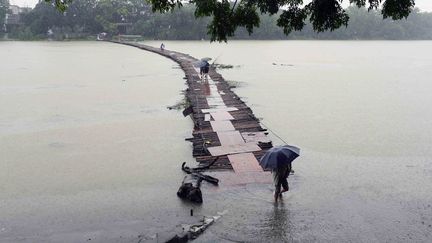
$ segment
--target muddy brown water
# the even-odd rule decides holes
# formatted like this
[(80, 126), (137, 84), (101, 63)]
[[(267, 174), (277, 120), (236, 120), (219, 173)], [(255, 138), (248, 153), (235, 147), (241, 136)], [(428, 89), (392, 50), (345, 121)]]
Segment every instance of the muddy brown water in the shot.
[[(191, 135), (192, 123), (178, 111), (165, 109), (182, 100), (181, 90), (185, 88), (182, 71), (172, 61), (132, 47), (96, 42), (0, 42), (0, 242), (83, 242), (90, 239), (97, 242), (132, 242), (150, 238), (205, 215), (214, 215), (223, 211), (223, 217), (208, 229), (198, 242), (227, 241), (289, 242), (294, 241), (348, 241), (359, 242), (406, 241), (429, 242), (432, 238), (432, 149), (432, 109), (431, 83), (432, 69), (432, 42), (344, 41), (233, 41), (228, 44), (210, 44), (206, 42), (177, 42), (165, 41), (166, 48), (188, 53), (196, 57), (212, 57), (220, 63), (235, 67), (219, 70), (223, 76), (240, 84), (235, 92), (241, 96), (268, 127), (289, 143), (302, 147), (302, 155), (294, 163), (295, 175), (289, 178), (291, 189), (281, 204), (273, 205), (270, 185), (254, 184), (231, 187), (203, 185), (204, 205), (197, 207), (181, 201), (174, 195), (184, 174), (178, 169), (183, 160), (192, 165), (191, 146), (183, 140)], [(271, 136), (277, 145), (283, 143), (275, 136)], [(191, 207), (195, 210), (195, 217), (189, 217)], [(158, 47), (161, 42), (145, 42)]]

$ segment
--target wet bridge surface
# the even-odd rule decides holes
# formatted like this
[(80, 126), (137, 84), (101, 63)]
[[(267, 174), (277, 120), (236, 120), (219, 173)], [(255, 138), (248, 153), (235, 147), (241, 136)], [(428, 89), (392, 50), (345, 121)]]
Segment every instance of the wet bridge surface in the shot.
[(193, 111), (190, 115), (195, 125), (191, 138), (187, 138), (193, 145), (193, 155), (200, 166), (205, 166), (216, 160), (209, 169), (217, 171), (225, 170), (234, 170), (235, 173), (225, 173), (222, 179), (228, 184), (239, 184), (259, 182), (269, 182), (270, 176), (259, 166), (258, 161), (272, 145), (267, 135), (266, 129), (262, 128), (258, 120), (254, 115), (251, 109), (232, 91), (229, 83), (211, 66), (209, 72), (208, 78), (200, 79), (199, 68), (195, 65), (199, 60), (187, 54), (174, 51), (160, 49), (138, 43), (124, 42), (114, 42), (121, 44), (132, 46), (164, 56), (178, 63), (185, 73), (185, 77), (188, 87), (185, 95)]

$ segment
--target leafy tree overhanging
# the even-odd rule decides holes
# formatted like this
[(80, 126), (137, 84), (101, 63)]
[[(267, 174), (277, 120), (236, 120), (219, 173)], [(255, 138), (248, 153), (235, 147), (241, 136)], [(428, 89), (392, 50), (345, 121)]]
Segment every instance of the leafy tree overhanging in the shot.
[[(301, 0), (237, 0), (233, 1), (225, 0), (146, 0), (152, 4), (152, 10), (163, 13), (171, 11), (187, 2), (196, 6), (195, 17), (212, 17), (212, 20), (208, 26), (208, 32), (212, 41), (227, 41), (228, 37), (232, 37), (238, 27), (245, 27), (248, 32), (252, 34), (254, 27), (259, 27), (260, 21), (259, 12), (272, 15), (282, 11), (277, 21), (277, 25), (282, 28), (285, 34), (303, 29), (308, 18), (312, 24), (314, 31), (321, 32), (328, 30), (334, 30), (342, 26), (347, 26), (349, 19), (348, 15), (341, 5), (345, 1), (360, 7), (368, 7), (368, 9), (377, 9), (382, 5), (382, 13), (384, 18), (391, 18), (395, 20), (406, 18), (414, 8), (415, 4), (415, 0), (313, 0), (306, 4)], [(69, 5), (74, 0), (44, 0), (51, 3), (61, 11), (65, 11)]]

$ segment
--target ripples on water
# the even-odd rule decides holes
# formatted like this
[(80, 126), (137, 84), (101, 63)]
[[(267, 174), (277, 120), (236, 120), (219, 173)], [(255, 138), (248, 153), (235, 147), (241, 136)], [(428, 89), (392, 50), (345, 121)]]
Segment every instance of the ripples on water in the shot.
[[(432, 102), (430, 78), (432, 74), (432, 42), (233, 41), (228, 44), (209, 44), (205, 42), (165, 42), (166, 48), (185, 52), (197, 57), (218, 57), (218, 62), (241, 67), (219, 70), (226, 79), (241, 82), (236, 91), (265, 123), (288, 142), (302, 147), (302, 156), (294, 162), (295, 175), (290, 177), (291, 189), (283, 204), (276, 206), (271, 202), (271, 185), (256, 185), (213, 191), (204, 187), (204, 205), (195, 209), (197, 213), (213, 215), (218, 211), (229, 211), (202, 239), (263, 240), (335, 241), (343, 239), (349, 241), (426, 241), (431, 238), (429, 226), (432, 222), (430, 207), (432, 178), (431, 174), (432, 112), (429, 106)], [(183, 176), (179, 168), (182, 161), (192, 161), (190, 145), (183, 140), (191, 134), (192, 124), (177, 111), (165, 109), (182, 100), (181, 90), (185, 89), (183, 75), (171, 61), (134, 48), (104, 43), (0, 42), (1, 61), (0, 100), (0, 151), (2, 155), (0, 165), (1, 237), (9, 239), (19, 236), (41, 239), (82, 239), (83, 235), (109, 241), (124, 235), (134, 240), (138, 234), (148, 235), (172, 227), (166, 222), (183, 222), (192, 206), (178, 201), (175, 192)], [(158, 47), (160, 42), (147, 42)]]
[[(168, 218), (174, 218), (183, 207), (175, 196), (176, 187), (184, 175), (178, 168), (182, 161), (192, 161), (190, 147), (184, 140), (191, 132), (191, 121), (184, 118), (179, 111), (170, 111), (166, 107), (184, 99), (181, 91), (185, 88), (182, 71), (170, 68), (174, 64), (167, 59), (129, 47), (105, 43), (89, 42), (0, 42), (0, 74), (0, 202), (0, 241), (16, 241), (17, 237), (26, 241), (82, 241), (83, 237), (109, 241), (120, 237), (135, 238), (140, 234), (150, 234), (174, 226), (166, 224)], [(164, 214), (165, 220), (159, 218)]]
[[(210, 44), (206, 42), (164, 42), (167, 48), (189, 53), (197, 57), (218, 57), (218, 62), (242, 67), (237, 69), (225, 69), (219, 70), (227, 80), (236, 80), (246, 84), (236, 89), (236, 93), (243, 98), (253, 110), (255, 115), (286, 141), (302, 148), (302, 155), (294, 163), (295, 175), (290, 178), (291, 188), (290, 197), (283, 208), (269, 209), (265, 202), (253, 199), (254, 205), (244, 201), (228, 203), (232, 213), (237, 216), (250, 215), (243, 220), (225, 219), (217, 232), (221, 237), (243, 222), (248, 222), (241, 226), (241, 233), (231, 233), (232, 239), (255, 240), (259, 231), (266, 240), (334, 241), (343, 239), (349, 241), (394, 241), (414, 240), (425, 241), (432, 239), (427, 225), (432, 224), (432, 213), (425, 211), (432, 197), (427, 191), (432, 191), (431, 161), (432, 127), (432, 111), (429, 107), (432, 102), (430, 78), (432, 74), (432, 41), (410, 42), (362, 41), (232, 41), (228, 44)], [(283, 143), (274, 136), (275, 143)], [(156, 42), (146, 43), (157, 46)]]
[[(168, 42), (167, 48), (189, 53), (196, 57), (207, 56), (217, 58), (217, 62), (241, 67), (219, 70), (226, 79), (245, 83), (236, 92), (246, 99), (257, 115), (264, 118), (264, 122), (292, 143), (301, 144), (315, 150), (340, 154), (350, 154), (360, 156), (398, 156), (407, 154), (414, 155), (432, 155), (432, 151), (429, 146), (432, 142), (432, 123), (426, 121), (432, 120), (432, 110), (428, 108), (428, 104), (432, 104), (432, 97), (428, 94), (432, 87), (429, 78), (432, 74), (432, 58), (428, 53), (432, 51), (432, 42), (428, 41), (411, 42), (359, 41), (233, 41), (227, 44), (200, 42)], [(146, 42), (151, 45), (157, 45), (157, 42)]]

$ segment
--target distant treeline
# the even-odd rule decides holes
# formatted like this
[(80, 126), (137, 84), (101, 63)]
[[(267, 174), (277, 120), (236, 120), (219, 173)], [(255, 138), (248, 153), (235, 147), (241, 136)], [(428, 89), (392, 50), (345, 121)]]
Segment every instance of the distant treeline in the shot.
[[(151, 12), (151, 7), (141, 0), (74, 0), (66, 13), (60, 13), (51, 6), (42, 1), (30, 12), (22, 14), (21, 19), (23, 24), (10, 30), (9, 37), (23, 40), (34, 39), (46, 39), (49, 31), (52, 38), (57, 39), (68, 39), (93, 38), (97, 33), (105, 32), (112, 36), (119, 34), (141, 35), (145, 39), (188, 40), (195, 40), (208, 39), (206, 26), (209, 22), (209, 18), (195, 18), (193, 6), (187, 5), (170, 13), (163, 14)], [(414, 39), (432, 39), (432, 13), (421, 12), (416, 8), (407, 19), (396, 21), (388, 19), (383, 20), (382, 15), (377, 11), (369, 11), (355, 7), (349, 7), (347, 11), (350, 17), (348, 28), (343, 27), (332, 32), (315, 33), (309, 23), (302, 31), (292, 33), (288, 36), (284, 35), (282, 30), (276, 24), (277, 16), (262, 15), (260, 27), (256, 29), (250, 37), (245, 29), (239, 29), (233, 39), (270, 39), (274, 40), (285, 39), (397, 39), (407, 40)]]

